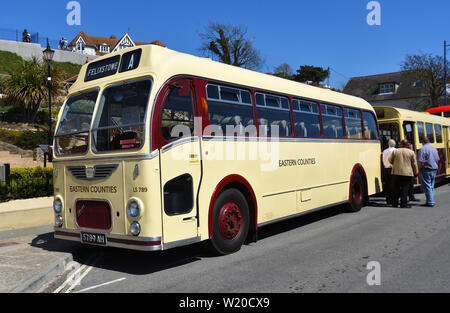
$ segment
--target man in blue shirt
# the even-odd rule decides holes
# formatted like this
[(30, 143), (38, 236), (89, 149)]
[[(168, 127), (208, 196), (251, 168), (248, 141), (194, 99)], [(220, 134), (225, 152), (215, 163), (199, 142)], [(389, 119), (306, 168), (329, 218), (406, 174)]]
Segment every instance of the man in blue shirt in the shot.
[(438, 163), (440, 159), (438, 153), (437, 149), (431, 146), (428, 138), (423, 138), (423, 147), (419, 150), (417, 160), (419, 165), (420, 175), (420, 180), (422, 189), (426, 196), (426, 204), (423, 206), (432, 207), (435, 205), (434, 196), (434, 191), (435, 179), (438, 168)]

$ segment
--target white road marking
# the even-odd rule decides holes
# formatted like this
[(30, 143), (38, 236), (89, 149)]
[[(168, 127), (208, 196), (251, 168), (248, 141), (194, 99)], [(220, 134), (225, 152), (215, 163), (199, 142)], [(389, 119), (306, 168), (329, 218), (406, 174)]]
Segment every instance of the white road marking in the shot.
[(73, 279), (76, 275), (86, 268), (87, 265), (84, 265), (79, 268), (67, 278), (61, 286), (56, 289), (53, 293), (58, 293), (66, 287)]
[(101, 284), (87, 288), (74, 292), (75, 293), (80, 293), (84, 292), (101, 287), (115, 283), (125, 280), (127, 278), (122, 278), (112, 281)]
[[(83, 265), (79, 268), (67, 278), (65, 282), (52, 293), (59, 293), (67, 287), (67, 285), (70, 285), (69, 289), (66, 290), (65, 293), (68, 293), (76, 287), (87, 274), (88, 273), (92, 270), (92, 268), (97, 262), (101, 257), (103, 255), (99, 255), (93, 262), (91, 261), (95, 258), (95, 254), (88, 259), (87, 264), (92, 264), (92, 266), (84, 265)], [(76, 281), (74, 281), (74, 277), (78, 277)], [(84, 270), (85, 270), (83, 274), (79, 274)]]
[(65, 291), (65, 293), (69, 293), (76, 287), (80, 284), (82, 280), (93, 268), (92, 266), (89, 266), (83, 274), (75, 281), (73, 285)]

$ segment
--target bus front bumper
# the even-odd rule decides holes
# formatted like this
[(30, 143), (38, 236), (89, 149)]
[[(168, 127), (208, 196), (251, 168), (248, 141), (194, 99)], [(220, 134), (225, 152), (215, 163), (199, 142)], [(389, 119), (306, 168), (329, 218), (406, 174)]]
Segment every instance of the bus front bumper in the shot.
[[(82, 231), (59, 228), (55, 227), (54, 238), (59, 239), (68, 240), (78, 242), (85, 244), (108, 247), (112, 247), (128, 249), (142, 251), (158, 251), (162, 250), (162, 246), (161, 237), (138, 237), (119, 235), (110, 234), (105, 232), (97, 231)], [(82, 240), (82, 234), (96, 234), (104, 237), (107, 240), (101, 244), (87, 243)]]

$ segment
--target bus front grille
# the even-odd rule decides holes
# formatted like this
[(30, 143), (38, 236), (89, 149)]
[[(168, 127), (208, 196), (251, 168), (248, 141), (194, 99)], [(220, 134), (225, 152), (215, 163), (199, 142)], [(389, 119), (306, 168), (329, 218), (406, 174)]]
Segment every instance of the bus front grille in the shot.
[(85, 200), (81, 200), (76, 202), (76, 218), (78, 226), (82, 228), (94, 229), (105, 230), (109, 230), (112, 228), (112, 224), (111, 209), (109, 203), (103, 201)]
[(93, 167), (81, 166), (68, 166), (67, 168), (74, 177), (81, 180), (90, 180), (105, 179), (112, 175), (113, 172), (118, 168), (118, 164), (111, 164), (107, 165), (97, 165)]

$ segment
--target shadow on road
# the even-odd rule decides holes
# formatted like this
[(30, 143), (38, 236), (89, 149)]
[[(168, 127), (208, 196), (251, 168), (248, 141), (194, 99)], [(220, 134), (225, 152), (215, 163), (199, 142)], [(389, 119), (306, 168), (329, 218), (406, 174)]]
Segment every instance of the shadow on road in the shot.
[[(166, 251), (150, 252), (145, 252), (121, 249), (117, 248), (107, 248), (94, 246), (82, 245), (78, 243), (56, 239), (53, 237), (53, 233), (48, 233), (38, 236), (32, 240), (31, 245), (48, 251), (72, 253), (74, 261), (83, 264), (97, 268), (136, 275), (145, 275), (199, 261), (203, 259), (217, 257), (207, 249), (207, 242), (203, 242), (183, 247), (172, 249)], [(260, 240), (325, 219), (344, 213), (345, 209), (341, 206), (337, 206), (299, 217), (279, 222), (260, 228), (258, 236)]]

